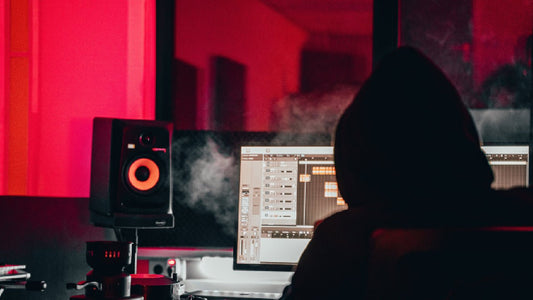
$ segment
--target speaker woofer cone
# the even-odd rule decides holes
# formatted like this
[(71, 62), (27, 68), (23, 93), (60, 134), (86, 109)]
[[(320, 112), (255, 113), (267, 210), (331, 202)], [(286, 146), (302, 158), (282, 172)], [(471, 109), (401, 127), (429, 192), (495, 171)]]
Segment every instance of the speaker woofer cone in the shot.
[(126, 176), (127, 182), (132, 189), (139, 192), (143, 192), (143, 193), (152, 191), (157, 186), (160, 181), (160, 169), (157, 163), (151, 159), (147, 158), (138, 158), (128, 165), (126, 172)]

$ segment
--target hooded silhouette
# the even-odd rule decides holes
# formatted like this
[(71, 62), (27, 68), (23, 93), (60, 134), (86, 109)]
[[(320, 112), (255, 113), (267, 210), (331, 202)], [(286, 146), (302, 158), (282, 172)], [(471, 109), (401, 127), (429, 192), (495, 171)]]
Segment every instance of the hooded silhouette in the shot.
[[(494, 176), (480, 147), (479, 139), (474, 123), (455, 88), (440, 70), (428, 59), (415, 49), (402, 46), (385, 58), (362, 87), (352, 103), (344, 113), (339, 122), (336, 133), (335, 158), (340, 192), (350, 206), (359, 204), (371, 197), (393, 202), (424, 201), (428, 193), (442, 187), (446, 181), (446, 194), (467, 190), (476, 192), (480, 189), (489, 189)], [(396, 199), (398, 195), (409, 196), (409, 199)]]
[(525, 190), (504, 193), (491, 190), (493, 174), (480, 145), (479, 137), (472, 119), (455, 88), (438, 67), (417, 50), (409, 47), (401, 47), (386, 56), (363, 85), (353, 101), (340, 118), (335, 135), (335, 164), (339, 191), (350, 208), (326, 219), (317, 227), (313, 237), (300, 259), (290, 286), (286, 290), (284, 297), (290, 299), (360, 299), (365, 297), (368, 258), (371, 250), (370, 240), (375, 229), (386, 227), (458, 227), (531, 223), (531, 192)]

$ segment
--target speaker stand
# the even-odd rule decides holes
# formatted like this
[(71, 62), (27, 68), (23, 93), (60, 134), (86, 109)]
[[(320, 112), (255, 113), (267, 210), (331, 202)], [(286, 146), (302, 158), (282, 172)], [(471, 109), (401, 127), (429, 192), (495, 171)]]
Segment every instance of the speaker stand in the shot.
[(138, 240), (138, 228), (114, 228), (115, 234), (119, 242), (133, 242), (132, 249), (132, 262), (130, 265), (126, 266), (125, 271), (130, 274), (137, 274)]

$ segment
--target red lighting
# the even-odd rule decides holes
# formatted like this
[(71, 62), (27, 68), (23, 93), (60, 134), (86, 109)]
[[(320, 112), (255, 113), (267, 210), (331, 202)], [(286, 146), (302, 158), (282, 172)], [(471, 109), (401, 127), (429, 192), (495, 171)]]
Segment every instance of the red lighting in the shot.
[(167, 260), (167, 262), (168, 266), (175, 266), (176, 264), (176, 260), (171, 258)]
[(165, 277), (163, 275), (155, 274), (131, 274), (132, 279), (160, 279)]

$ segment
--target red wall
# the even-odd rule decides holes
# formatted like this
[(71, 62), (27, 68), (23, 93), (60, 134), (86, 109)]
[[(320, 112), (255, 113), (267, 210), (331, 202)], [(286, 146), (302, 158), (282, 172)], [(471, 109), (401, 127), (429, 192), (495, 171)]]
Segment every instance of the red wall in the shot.
[[(0, 176), (5, 176), (6, 164), (5, 146), (7, 127), (5, 107), (6, 105), (5, 77), (6, 67), (5, 69), (6, 47), (6, 39), (0, 39)], [(5, 37), (6, 30), (5, 23), (5, 13), (6, 1), (0, 1), (0, 33), (3, 33)], [(6, 180), (0, 179), (0, 195), (4, 192), (6, 188)]]
[(269, 130), (272, 105), (286, 94), (296, 92), (299, 84), (300, 52), (306, 39), (307, 34), (283, 17), (256, 0), (227, 0), (223, 1), (213, 0), (176, 0), (176, 57), (199, 68), (199, 86), (200, 85), (197, 121), (197, 129), (210, 129), (211, 107), (209, 100), (211, 96), (209, 86), (211, 76), (209, 68), (210, 58), (215, 55), (224, 56), (243, 64), (247, 67), (245, 130)]
[[(4, 78), (10, 85), (6, 90), (7, 100), (5, 114), (9, 125), (7, 132), (8, 140), (6, 161), (0, 160), (2, 177), (5, 185), (0, 194), (85, 197), (89, 195), (90, 156), (93, 116), (153, 119), (155, 110), (154, 87), (154, 70), (155, 0), (110, 1), (106, 0), (85, 0), (65, 1), (61, 0), (29, 1), (25, 9), (17, 8), (17, 14), (4, 18), (12, 36), (24, 36), (29, 46), (20, 55), (29, 61), (28, 66), (13, 59), (18, 53), (10, 53), (11, 65)], [(16, 23), (21, 13), (29, 20), (21, 26)], [(13, 0), (10, 7), (15, 7), (24, 2)], [(13, 80), (17, 69), (23, 70), (17, 73), (21, 80)], [(26, 95), (18, 95), (19, 90), (28, 91)], [(16, 144), (9, 137), (17, 138)], [(16, 94), (17, 104), (13, 101)]]

